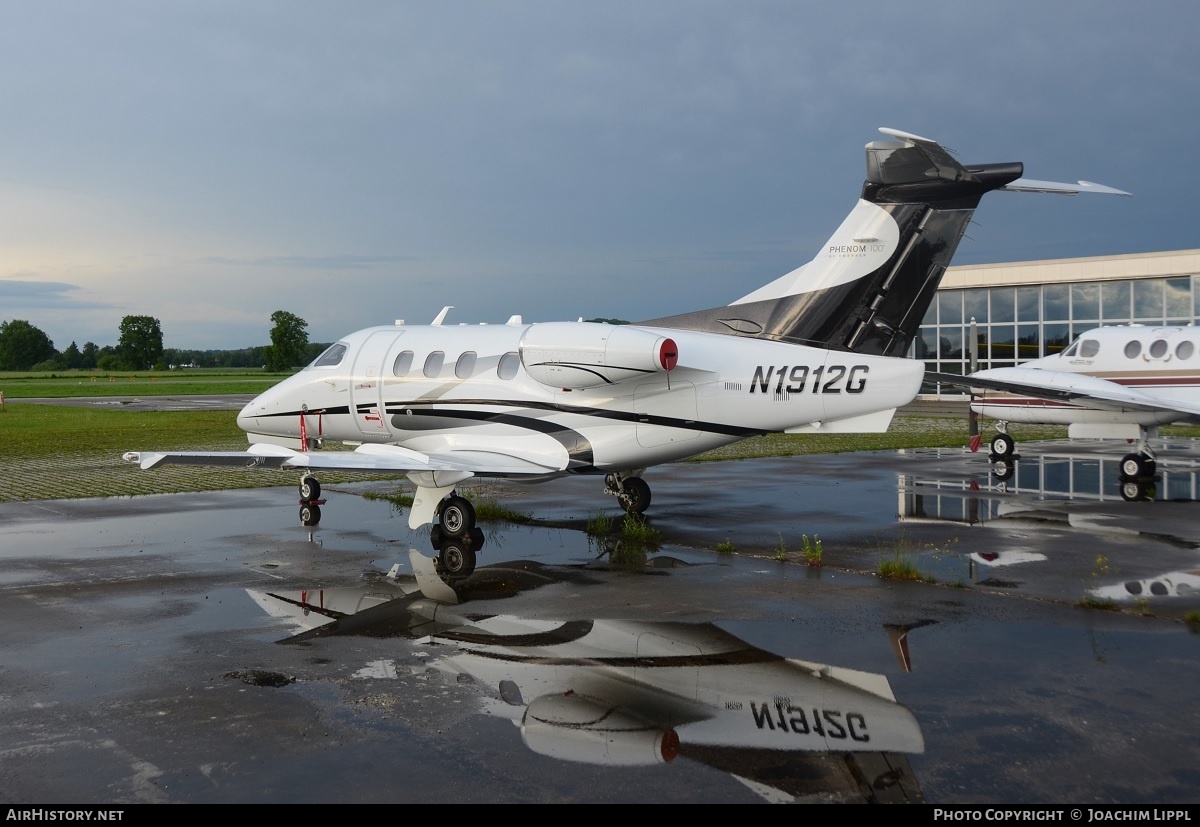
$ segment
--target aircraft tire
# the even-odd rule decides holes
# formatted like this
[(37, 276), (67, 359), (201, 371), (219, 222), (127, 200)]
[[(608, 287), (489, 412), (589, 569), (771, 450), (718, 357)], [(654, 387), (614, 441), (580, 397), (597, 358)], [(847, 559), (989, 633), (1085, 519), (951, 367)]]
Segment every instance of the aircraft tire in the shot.
[(1139, 482), (1135, 480), (1128, 480), (1121, 483), (1120, 488), (1123, 500), (1127, 502), (1133, 502), (1145, 499), (1145, 490), (1143, 485)]
[(473, 573), (476, 565), (476, 552), (464, 544), (456, 543), (447, 543), (439, 551), (439, 567), (442, 574), (451, 577), (466, 577)]
[(1014, 474), (1014, 467), (1011, 461), (1007, 460), (1000, 460), (995, 463), (992, 468), (992, 474), (996, 480), (1002, 482), (1011, 479)]
[(314, 504), (301, 505), (299, 512), (299, 517), (302, 525), (306, 527), (313, 527), (319, 524), (321, 519), (321, 511), (319, 506)]
[(998, 433), (993, 438), (990, 444), (990, 451), (993, 456), (1004, 459), (1010, 458), (1013, 454), (1015, 450), (1015, 440), (1009, 435), (1005, 433)]
[(639, 477), (630, 477), (623, 480), (623, 491), (618, 497), (619, 502), (626, 512), (641, 514), (645, 512), (650, 505), (651, 497), (651, 490), (647, 483)]
[(1120, 468), (1122, 477), (1129, 480), (1136, 480), (1150, 477), (1156, 472), (1156, 462), (1144, 453), (1131, 453), (1122, 458)]
[(452, 496), (445, 501), (440, 512), (440, 525), (444, 535), (452, 539), (457, 539), (468, 533), (476, 524), (475, 510), (469, 501), (462, 497)]
[(301, 499), (307, 501), (319, 499), (321, 492), (321, 487), (317, 478), (310, 476), (306, 476), (301, 479), (299, 486), (299, 494)]

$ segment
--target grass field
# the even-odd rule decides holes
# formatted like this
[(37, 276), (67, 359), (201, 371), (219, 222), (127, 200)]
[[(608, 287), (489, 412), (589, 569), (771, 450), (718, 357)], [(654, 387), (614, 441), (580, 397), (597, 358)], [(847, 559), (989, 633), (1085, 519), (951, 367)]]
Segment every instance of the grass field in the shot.
[[(143, 471), (121, 459), (123, 452), (134, 450), (242, 450), (248, 445), (232, 411), (135, 411), (43, 405), (15, 402), (0, 413), (0, 502), (44, 499), (200, 491), (296, 484), (298, 472), (174, 466)], [(774, 434), (753, 438), (704, 454), (692, 461), (713, 461), (763, 457), (927, 447), (957, 447), (968, 443), (967, 422), (957, 418), (898, 415), (886, 434), (797, 435)], [(1016, 434), (1023, 441), (1064, 438), (1065, 426), (1020, 426)], [(397, 479), (396, 475), (322, 474), (321, 481), (331, 483), (360, 480)], [(1166, 434), (1200, 437), (1200, 427), (1163, 428)]]
[(25, 372), (0, 372), (0, 388), (6, 399), (126, 396), (197, 395), (234, 393), (245, 394), (259, 394), (291, 374), (287, 373), (267, 373), (260, 369), (212, 369), (189, 369), (185, 371), (141, 372), (67, 371), (55, 374), (33, 374)]

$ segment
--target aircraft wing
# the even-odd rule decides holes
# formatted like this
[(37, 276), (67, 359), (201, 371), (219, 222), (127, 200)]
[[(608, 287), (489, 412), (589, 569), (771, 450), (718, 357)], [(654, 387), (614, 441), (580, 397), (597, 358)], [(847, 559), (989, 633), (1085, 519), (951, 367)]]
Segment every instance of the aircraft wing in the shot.
[(446, 471), (501, 475), (539, 475), (563, 470), (566, 466), (566, 460), (549, 454), (495, 449), (446, 450), (424, 453), (393, 445), (363, 444), (353, 451), (321, 451), (303, 452), (272, 444), (258, 443), (241, 452), (128, 452), (122, 457), (146, 470), (164, 464), (236, 466), (342, 471), (388, 472), (404, 473), (426, 471)]
[(1051, 400), (1077, 403), (1083, 406), (1105, 410), (1176, 411), (1183, 417), (1200, 417), (1200, 406), (1177, 399), (1165, 399), (1094, 376), (1067, 372), (1018, 367), (989, 369), (965, 376), (926, 371), (926, 380), (952, 384), (969, 389), (974, 394), (979, 389), (993, 390)]

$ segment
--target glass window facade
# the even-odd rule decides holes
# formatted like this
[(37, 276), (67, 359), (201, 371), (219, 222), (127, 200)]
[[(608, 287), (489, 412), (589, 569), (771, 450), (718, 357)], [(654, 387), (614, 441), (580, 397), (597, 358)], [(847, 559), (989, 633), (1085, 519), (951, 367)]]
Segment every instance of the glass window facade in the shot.
[[(941, 289), (925, 318), (913, 346), (912, 355), (926, 362), (927, 370), (960, 375), (970, 371), (970, 322), (974, 316), (979, 344), (977, 369), (1008, 367), (1063, 351), (1082, 332), (1102, 324), (1185, 325), (1200, 322), (1200, 276), (1169, 277), (1020, 286)], [(958, 394), (957, 388), (939, 387), (939, 393)]]

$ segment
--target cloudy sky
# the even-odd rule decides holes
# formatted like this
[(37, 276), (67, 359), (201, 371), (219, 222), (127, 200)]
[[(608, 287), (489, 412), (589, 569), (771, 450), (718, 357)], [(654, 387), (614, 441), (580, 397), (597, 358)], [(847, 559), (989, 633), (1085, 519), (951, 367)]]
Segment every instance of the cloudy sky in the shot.
[(959, 264), (1200, 247), (1200, 220), (1190, 196), (1200, 182), (1200, 4), (1189, 2), (706, 2), (699, 0), (636, 2), (219, 2), (0, 0), (0, 320), (24, 318), (44, 329), (61, 349), (72, 341), (114, 344), (123, 314), (159, 317), (168, 347), (225, 348), (267, 343), (270, 313), (287, 309), (307, 319), (316, 342), (398, 318), (423, 324), (451, 303), (451, 322), (615, 316), (634, 320), (724, 304), (808, 260), (853, 205), (864, 174), (863, 147), (885, 125), (938, 139), (966, 162), (1024, 161), (1029, 178), (1096, 181), (1134, 192), (1135, 199), (991, 194), (955, 258)]

